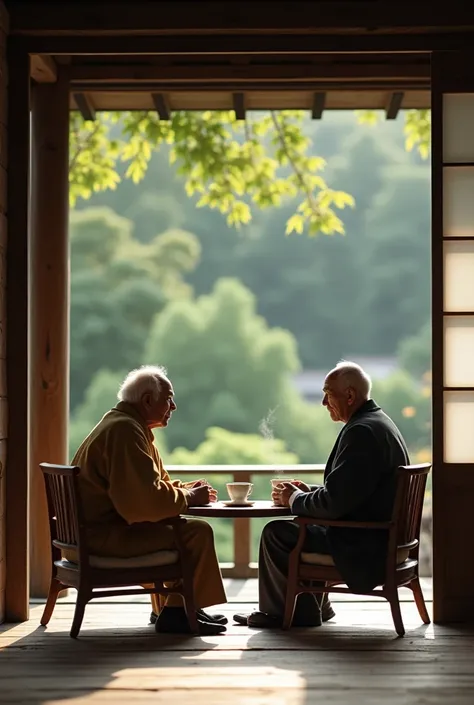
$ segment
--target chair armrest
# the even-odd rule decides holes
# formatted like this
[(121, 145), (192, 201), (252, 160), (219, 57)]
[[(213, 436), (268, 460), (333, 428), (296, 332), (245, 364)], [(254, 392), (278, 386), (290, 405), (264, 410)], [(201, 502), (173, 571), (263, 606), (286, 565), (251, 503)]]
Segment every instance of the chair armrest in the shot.
[(331, 526), (345, 528), (370, 529), (389, 529), (393, 526), (393, 522), (390, 521), (386, 522), (361, 522), (338, 520), (325, 519), (308, 517), (295, 517), (295, 522), (301, 526), (314, 525)]

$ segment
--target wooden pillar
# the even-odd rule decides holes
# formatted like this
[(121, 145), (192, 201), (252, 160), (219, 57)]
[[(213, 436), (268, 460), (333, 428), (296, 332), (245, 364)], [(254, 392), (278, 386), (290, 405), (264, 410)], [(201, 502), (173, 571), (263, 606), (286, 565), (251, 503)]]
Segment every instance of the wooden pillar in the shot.
[[(250, 521), (248, 518), (234, 519), (233, 533), (234, 545), (234, 562), (233, 577), (244, 579), (250, 577), (251, 569), (249, 564), (250, 560), (250, 553), (251, 533)], [(234, 474), (234, 481), (245, 482), (251, 482), (251, 472), (238, 472)]]
[(42, 474), (38, 466), (40, 462), (68, 463), (69, 367), (69, 252), (68, 229), (68, 152), (69, 130), (69, 86), (65, 70), (59, 70), (57, 83), (36, 84), (32, 91), (32, 143), (30, 297), (30, 513), (30, 556), (31, 596), (44, 597), (48, 592), (51, 573), (50, 542), (45, 494)]
[(7, 88), (7, 79), (8, 73), (7, 66), (6, 49), (8, 29), (8, 15), (4, 3), (0, 0), (0, 624), (5, 620), (5, 613), (6, 558), (5, 554), (6, 546), (6, 466), (8, 427), (8, 403), (6, 377), (7, 366), (6, 357), (6, 284), (7, 216), (7, 110), (8, 101)]
[(8, 448), (6, 468), (6, 568), (5, 613), (6, 621), (23, 621), (28, 618), (29, 602), (28, 542), (28, 236), (30, 133), (30, 68), (29, 55), (18, 47), (14, 39), (10, 37), (7, 56), (9, 77), (8, 104), (8, 149), (11, 167), (7, 176), (8, 192), (7, 217), (9, 231), (7, 253), (7, 383), (8, 405)]

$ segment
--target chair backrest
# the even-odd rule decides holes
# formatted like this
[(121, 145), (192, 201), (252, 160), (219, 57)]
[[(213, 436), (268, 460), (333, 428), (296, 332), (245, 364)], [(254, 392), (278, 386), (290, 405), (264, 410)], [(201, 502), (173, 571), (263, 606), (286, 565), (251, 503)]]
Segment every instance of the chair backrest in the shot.
[(400, 466), (398, 470), (397, 487), (392, 519), (396, 525), (396, 542), (398, 547), (404, 547), (417, 546), (419, 542), (422, 513), (427, 477), (431, 469), (431, 464), (425, 463), (420, 465)]
[(52, 546), (53, 561), (59, 559), (62, 549), (74, 550), (81, 562), (86, 558), (87, 544), (85, 537), (85, 526), (77, 479), (80, 469), (76, 466), (66, 466), (47, 463), (41, 463), (40, 467), (45, 481)]

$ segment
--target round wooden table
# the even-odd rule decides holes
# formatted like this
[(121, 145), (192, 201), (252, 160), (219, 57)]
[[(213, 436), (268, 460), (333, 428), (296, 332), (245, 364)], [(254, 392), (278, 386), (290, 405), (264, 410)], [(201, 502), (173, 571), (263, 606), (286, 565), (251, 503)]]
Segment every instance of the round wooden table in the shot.
[(257, 500), (250, 506), (227, 506), (221, 501), (203, 506), (189, 507), (186, 512), (186, 515), (198, 517), (217, 518), (256, 518), (260, 517), (271, 518), (286, 517), (293, 516), (289, 507), (284, 507), (274, 506), (271, 500)]

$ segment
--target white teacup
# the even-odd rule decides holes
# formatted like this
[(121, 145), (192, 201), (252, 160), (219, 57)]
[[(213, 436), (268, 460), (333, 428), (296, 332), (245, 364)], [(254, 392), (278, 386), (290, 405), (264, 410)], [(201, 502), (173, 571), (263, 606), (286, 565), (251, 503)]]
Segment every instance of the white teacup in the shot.
[(289, 478), (283, 477), (285, 478), (275, 478), (270, 480), (272, 487), (272, 491), (279, 485), (280, 485), (285, 482), (289, 482), (291, 483), (295, 482), (295, 478)]
[(271, 479), (272, 490), (276, 488), (278, 484), (279, 485), (285, 482), (294, 483), (296, 480), (293, 478), (288, 478), (284, 477), (286, 478), (277, 478)]
[(249, 495), (252, 493), (253, 483), (247, 482), (232, 482), (226, 484), (227, 489), (230, 499), (236, 503), (240, 502), (245, 503)]

